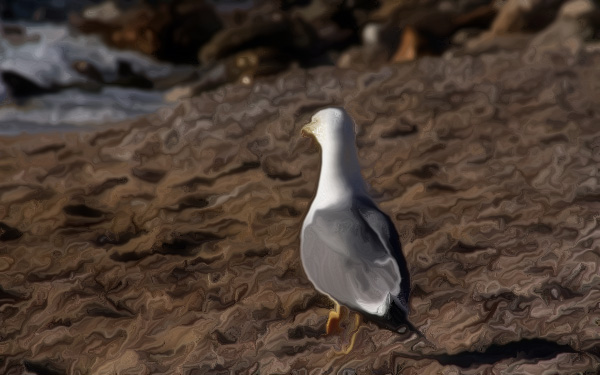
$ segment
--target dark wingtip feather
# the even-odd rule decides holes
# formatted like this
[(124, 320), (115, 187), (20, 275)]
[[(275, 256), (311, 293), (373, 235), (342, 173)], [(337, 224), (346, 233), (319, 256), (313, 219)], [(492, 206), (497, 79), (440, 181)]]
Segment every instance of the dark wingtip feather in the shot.
[(420, 337), (426, 339), (424, 335), (413, 325), (407, 320), (407, 307), (398, 305), (394, 298), (390, 304), (388, 311), (384, 316), (380, 316), (368, 314), (365, 314), (365, 320), (373, 322), (382, 327), (401, 334), (412, 332), (416, 333)]

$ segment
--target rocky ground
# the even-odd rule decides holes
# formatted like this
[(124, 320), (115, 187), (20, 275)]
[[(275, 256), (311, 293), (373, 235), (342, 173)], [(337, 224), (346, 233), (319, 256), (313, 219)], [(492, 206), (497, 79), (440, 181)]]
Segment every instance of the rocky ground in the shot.
[[(151, 116), (86, 132), (0, 138), (0, 370), (7, 374), (226, 374), (407, 374), (596, 373), (600, 367), (599, 172), (600, 45), (593, 40), (595, 12), (591, 2), (571, 2), (537, 32), (502, 30), (500, 12), (486, 31), (440, 56), (427, 56), (366, 70), (358, 66), (293, 67), (277, 74), (224, 85), (183, 100), (175, 109), (164, 109)], [(318, 183), (319, 150), (298, 133), (317, 108), (341, 104), (357, 119), (359, 157), (374, 198), (399, 231), (412, 278), (411, 321), (426, 337), (391, 332), (367, 321), (360, 326), (352, 352), (338, 353), (348, 345), (349, 333), (326, 335), (324, 326), (332, 303), (315, 291), (303, 272), (299, 257), (299, 229)]]

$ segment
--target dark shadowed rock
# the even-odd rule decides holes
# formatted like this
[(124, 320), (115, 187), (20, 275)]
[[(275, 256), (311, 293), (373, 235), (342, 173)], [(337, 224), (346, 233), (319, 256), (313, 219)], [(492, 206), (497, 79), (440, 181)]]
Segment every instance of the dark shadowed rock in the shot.
[(13, 241), (20, 238), (23, 234), (22, 232), (15, 228), (11, 227), (4, 223), (0, 222), (0, 241)]
[(152, 55), (160, 59), (180, 63), (195, 63), (198, 49), (212, 37), (215, 32), (221, 28), (222, 24), (212, 5), (204, 1), (176, 0), (168, 3), (161, 3), (155, 6), (145, 5), (134, 8), (109, 18), (86, 18), (79, 16), (72, 16), (70, 20), (71, 24), (82, 32), (99, 34), (107, 44), (119, 48), (136, 50), (146, 54)]
[(0, 74), (2, 80), (6, 86), (11, 96), (15, 98), (23, 98), (42, 94), (56, 91), (56, 88), (51, 86), (45, 86), (30, 79), (17, 72), (11, 71), (2, 71)]

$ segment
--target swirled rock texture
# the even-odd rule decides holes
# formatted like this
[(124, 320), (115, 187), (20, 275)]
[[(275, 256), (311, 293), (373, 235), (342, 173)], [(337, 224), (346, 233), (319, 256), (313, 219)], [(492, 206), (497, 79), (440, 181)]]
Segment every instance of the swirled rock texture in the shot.
[[(532, 38), (524, 49), (482, 52), (478, 55), (423, 59), (366, 73), (329, 67), (291, 71), (248, 85), (228, 85), (142, 119), (91, 132), (14, 137), (0, 139), (0, 370), (5, 374), (227, 374), (329, 374), (518, 373), (522, 374), (592, 372), (600, 366), (600, 228), (600, 126), (600, 49), (576, 40), (547, 49)], [(348, 344), (346, 335), (324, 335), (330, 301), (317, 293), (304, 274), (299, 257), (299, 229), (317, 185), (320, 158), (317, 150), (298, 130), (318, 108), (342, 104), (357, 121), (359, 158), (375, 199), (397, 226), (412, 276), (411, 320), (430, 340), (391, 332), (368, 322), (360, 326), (352, 352), (337, 354)]]

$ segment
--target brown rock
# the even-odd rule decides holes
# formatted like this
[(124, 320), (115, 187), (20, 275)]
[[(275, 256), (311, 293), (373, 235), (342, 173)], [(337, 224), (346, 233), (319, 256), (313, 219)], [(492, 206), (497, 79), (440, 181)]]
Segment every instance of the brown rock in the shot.
[(392, 62), (401, 62), (414, 60), (418, 56), (419, 44), (421, 43), (421, 39), (416, 30), (412, 27), (408, 26), (403, 29), (401, 40), (400, 44), (398, 49), (391, 59)]
[(92, 63), (88, 61), (83, 60), (79, 60), (72, 63), (72, 68), (78, 73), (94, 81), (102, 83), (104, 82), (104, 78), (102, 74), (98, 68)]
[(108, 44), (119, 48), (136, 50), (161, 59), (181, 63), (192, 63), (197, 62), (196, 57), (197, 50), (212, 37), (215, 32), (220, 29), (222, 25), (212, 6), (204, 2), (198, 2), (190, 0), (180, 0), (167, 4), (161, 4), (155, 7), (143, 6), (125, 11), (117, 16), (106, 18), (84, 18), (73, 15), (70, 20), (72, 25), (82, 32), (100, 34)]
[(450, 47), (454, 34), (458, 31), (464, 29), (470, 29), (472, 34), (478, 34), (477, 30), (482, 30), (488, 27), (496, 13), (496, 9), (485, 2), (476, 0), (461, 2), (455, 6), (448, 6), (448, 3), (427, 1), (423, 3), (384, 1), (379, 9), (370, 14), (369, 19), (381, 25), (378, 33), (383, 45), (387, 47), (392, 61), (409, 61), (426, 54), (439, 55)]
[(165, 100), (171, 102), (198, 95), (205, 91), (207, 91), (228, 83), (239, 82), (245, 85), (251, 84), (256, 77), (266, 76), (281, 72), (289, 66), (290, 62), (289, 56), (283, 54), (277, 50), (271, 48), (261, 47), (254, 49), (248, 50), (237, 53), (216, 63), (202, 69), (200, 73), (200, 78), (194, 82), (178, 87), (172, 88), (165, 96)]
[(246, 49), (260, 46), (273, 48), (290, 51), (293, 47), (294, 43), (294, 36), (291, 27), (291, 20), (287, 14), (277, 11), (265, 12), (248, 19), (242, 25), (221, 30), (213, 37), (209, 43), (202, 47), (199, 53), (199, 59), (203, 64), (208, 64)]

